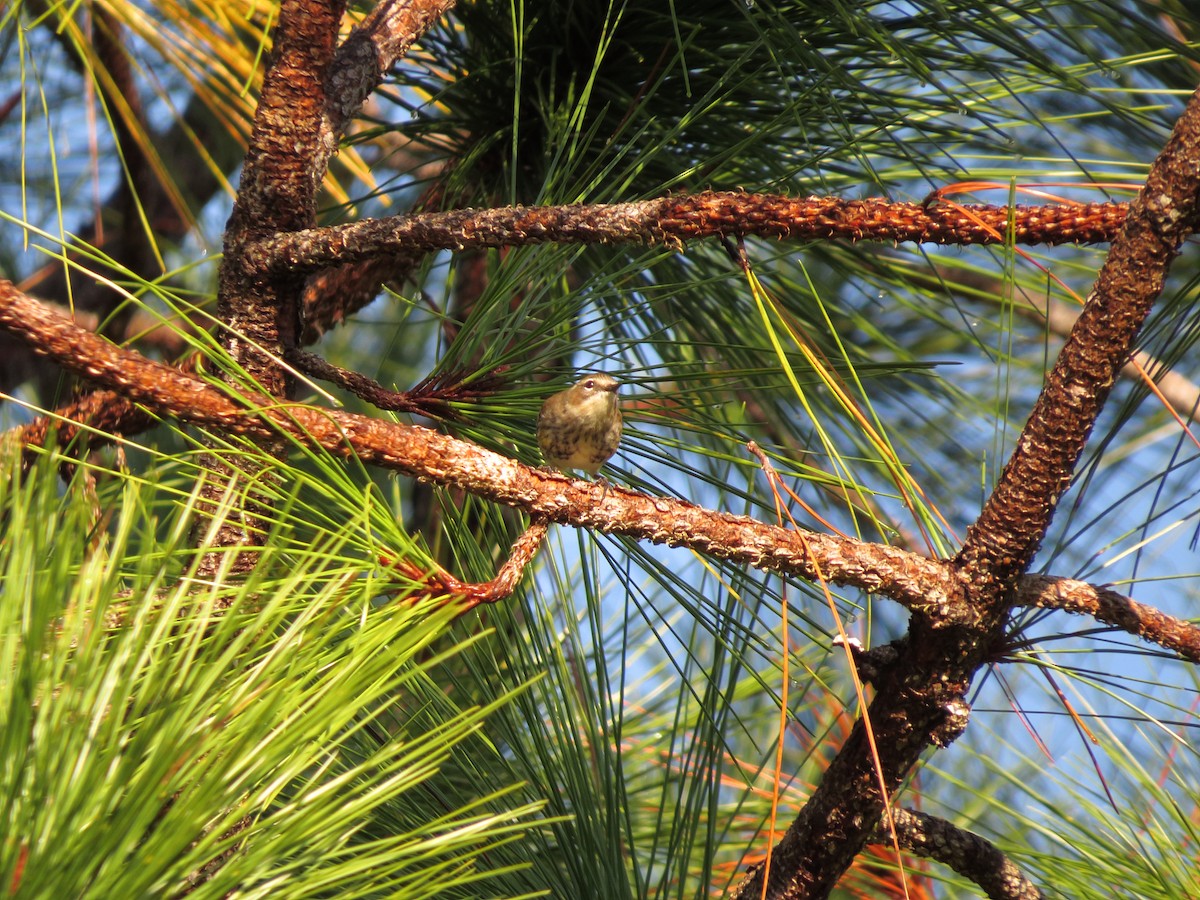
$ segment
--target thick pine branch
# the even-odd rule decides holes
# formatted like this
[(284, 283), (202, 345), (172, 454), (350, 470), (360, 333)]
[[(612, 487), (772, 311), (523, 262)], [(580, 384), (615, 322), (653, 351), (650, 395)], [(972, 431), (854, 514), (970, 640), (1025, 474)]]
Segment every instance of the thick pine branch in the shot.
[[(982, 888), (990, 900), (1040, 900), (1042, 893), (994, 844), (979, 835), (956, 827), (945, 821), (918, 811), (898, 809), (893, 811), (891, 819), (899, 845), (910, 852), (938, 861), (970, 879)], [(881, 841), (888, 841), (887, 823), (883, 823), (877, 835)]]
[(1184, 239), (1195, 230), (1200, 193), (1200, 94), (1194, 94), (1154, 165), (1098, 275), (1096, 284), (1060, 353), (1011, 456), (976, 523), (969, 530), (957, 562), (985, 602), (998, 604), (1011, 589), (1014, 577), (1025, 572), (1044, 537), (1059, 499), (1068, 487), (1083, 448), (1117, 376), (1129, 357), (1136, 336), (1161, 291), (1170, 265)]
[[(1125, 362), (1137, 332), (1161, 290), (1165, 275), (1181, 241), (1194, 229), (1200, 180), (1200, 95), (1194, 95), (1153, 167), (1098, 277), (1096, 288), (1059, 356), (1014, 453), (954, 563), (962, 592), (951, 597), (956, 608), (965, 603), (977, 617), (952, 624), (916, 615), (889, 677), (878, 680), (878, 692), (867, 710), (879, 755), (871, 754), (861, 718), (772, 855), (770, 871), (759, 865), (733, 891), (737, 899), (826, 897), (866, 842), (884, 807), (931, 745), (946, 746), (966, 728), (969, 711), (964, 698), (977, 671), (1002, 649), (1003, 629), (1019, 581), (1033, 557), (1119, 369)], [(880, 777), (889, 796), (879, 791)]]
[[(597, 486), (537, 470), (480, 447), (427, 429), (296, 404), (269, 414), (252, 407), (266, 398), (232, 398), (192, 375), (115, 346), (0, 280), (0, 326), (67, 370), (112, 389), (94, 392), (17, 432), (16, 439), (26, 446), (44, 446), (55, 426), (58, 444), (87, 441), (89, 445), (145, 430), (163, 415), (228, 434), (252, 435), (265, 439), (285, 433), (296, 441), (447, 486), (457, 487), (548, 521), (689, 548), (762, 568), (812, 579), (819, 573), (828, 581), (887, 596), (923, 616), (948, 625), (974, 622), (974, 610), (953, 600), (959, 587), (944, 564), (897, 548), (768, 526), (749, 518), (705, 510), (684, 501), (649, 497), (610, 485), (603, 504), (595, 504)], [(1088, 614), (1194, 660), (1200, 660), (1200, 628), (1115, 593), (1075, 580), (1028, 575), (1020, 581), (1016, 605)]]
[(283, 352), (295, 346), (299, 336), (299, 305), (303, 279), (294, 273), (263, 279), (249, 278), (239, 262), (244, 245), (266, 236), (308, 228), (315, 222), (317, 192), (323, 179), (328, 152), (320, 136), (325, 119), (324, 86), (344, 5), (338, 0), (285, 0), (280, 7), (280, 19), (258, 106), (236, 200), (226, 231), (218, 292), (218, 318), (226, 327), (221, 337), (235, 359), (270, 395), (288, 397), (290, 387), (285, 370), (277, 362)]
[(409, 50), (413, 43), (455, 5), (455, 0), (383, 0), (351, 32), (336, 53), (327, 84), (327, 118), (323, 132), (327, 137), (325, 143), (330, 154), (336, 150), (337, 141), (344, 132), (347, 124), (397, 61)]
[(768, 525), (748, 517), (703, 509), (686, 501), (645, 495), (617, 487), (570, 479), (521, 464), (515, 460), (433, 430), (294, 403), (282, 406), (268, 397), (232, 397), (190, 375), (115, 346), (17, 291), (11, 284), (0, 279), (0, 327), (23, 338), (67, 369), (158, 413), (223, 433), (276, 441), (281, 434), (303, 444), (447, 486), (456, 487), (492, 501), (522, 509), (535, 518), (681, 547), (763, 569), (814, 579), (821, 573), (829, 581), (887, 595), (927, 616), (953, 620), (970, 610), (955, 607), (949, 598), (958, 588), (946, 563), (893, 547)]
[[(311, 227), (316, 219), (316, 195), (325, 174), (325, 142), (321, 137), (325, 117), (324, 84), (344, 9), (343, 0), (283, 0), (234, 207), (224, 234), (224, 255), (218, 278), (217, 316), (223, 327), (218, 336), (235, 364), (269, 395), (285, 400), (295, 388), (279, 358), (299, 341), (303, 276), (283, 272), (270, 278), (251, 278), (238, 263), (245, 244), (268, 235)], [(267, 531), (261, 524), (268, 502), (262, 490), (234, 491), (245, 498), (231, 515), (222, 518), (211, 536), (199, 521), (194, 536), (217, 547), (261, 545)], [(207, 456), (199, 511), (211, 515), (236, 480), (251, 485), (272, 473), (238, 471)], [(209, 554), (199, 570), (206, 576), (213, 576), (223, 563), (220, 554)], [(247, 552), (236, 557), (235, 572), (254, 568), (258, 555)], [(279, 456), (284, 449), (277, 443), (272, 450)]]

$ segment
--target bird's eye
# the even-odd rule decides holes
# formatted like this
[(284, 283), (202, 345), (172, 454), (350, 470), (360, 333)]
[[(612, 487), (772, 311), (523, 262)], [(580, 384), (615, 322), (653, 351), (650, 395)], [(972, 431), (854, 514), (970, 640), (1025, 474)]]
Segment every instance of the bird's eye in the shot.
[(594, 380), (589, 379), (584, 382), (584, 387), (589, 389), (594, 388), (595, 384)]

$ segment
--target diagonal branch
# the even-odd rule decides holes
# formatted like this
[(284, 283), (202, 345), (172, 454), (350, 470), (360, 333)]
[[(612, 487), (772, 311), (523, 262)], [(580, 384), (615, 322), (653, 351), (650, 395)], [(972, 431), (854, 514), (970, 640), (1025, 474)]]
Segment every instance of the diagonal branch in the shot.
[[(938, 861), (974, 882), (993, 900), (1038, 900), (1044, 895), (992, 842), (976, 834), (924, 813), (905, 809), (895, 809), (891, 815), (900, 847), (918, 855)], [(886, 823), (877, 830), (881, 839), (887, 837)]]
[(23, 338), (70, 371), (120, 393), (126, 401), (181, 420), (227, 433), (277, 441), (281, 433), (306, 446), (317, 445), (332, 453), (452, 487), (526, 511), (532, 517), (668, 545), (688, 547), (709, 556), (813, 580), (822, 574), (825, 580), (885, 595), (926, 616), (952, 623), (971, 613), (959, 598), (961, 586), (946, 564), (897, 548), (771, 526), (745, 516), (707, 510), (682, 500), (648, 496), (613, 486), (604, 487), (536, 469), (470, 443), (425, 428), (377, 420), (359, 415), (224, 393), (199, 379), (111, 344), (17, 291), (10, 283), (0, 280), (0, 326)]
[(829, 197), (791, 198), (787, 196), (733, 192), (711, 192), (620, 204), (470, 209), (375, 219), (266, 237), (245, 249), (244, 264), (251, 273), (313, 271), (329, 265), (356, 262), (391, 254), (552, 243), (637, 243), (679, 246), (685, 241), (718, 236), (758, 236), (792, 240), (909, 241), (948, 244), (999, 244), (1011, 239), (1020, 244), (1102, 243), (1112, 239), (1126, 216), (1126, 204), (1105, 203), (1035, 207), (896, 203), (881, 199), (851, 200)]
[(455, 5), (456, 0), (384, 0), (354, 28), (336, 52), (327, 83), (326, 119), (323, 130), (331, 154), (349, 121), (391, 68), (430, 27)]
[(1181, 243), (1195, 229), (1200, 188), (1200, 94), (1194, 94), (1154, 165), (1100, 271), (1095, 286), (1060, 353), (1011, 456), (977, 521), (970, 529), (957, 561), (978, 587), (996, 586), (987, 600), (998, 605), (1001, 596), (1028, 567), (1045, 534), (1058, 501), (1069, 485), (1079, 456), (1139, 330), (1162, 289), (1167, 271)]
[[(977, 670), (988, 661), (1001, 636), (1015, 586), (1033, 558), (1101, 407), (1143, 321), (1160, 292), (1167, 269), (1182, 239), (1194, 228), (1200, 184), (1200, 94), (1195, 93), (1158, 158), (1102, 268), (1096, 286), (1050, 374), (1014, 454), (955, 561), (966, 603), (977, 618), (961, 618), (964, 627), (948, 628), (936, 620), (915, 617), (895, 670), (905, 676), (881, 683), (868, 711), (879, 755), (872, 759), (860, 719), (772, 855), (772, 869), (757, 865), (733, 891), (735, 898), (794, 898), (826, 896), (857, 855), (891, 797), (931, 745), (945, 746), (965, 729), (969, 710), (964, 699)], [(875, 787), (882, 778), (888, 794)]]
[[(556, 522), (684, 545), (763, 568), (812, 578), (815, 573), (804, 561), (815, 560), (830, 581), (884, 594), (912, 609), (947, 623), (970, 615), (954, 598), (957, 586), (949, 580), (941, 563), (894, 548), (804, 532), (803, 541), (793, 532), (663, 498), (650, 498), (611, 486), (606, 496), (621, 503), (594, 505), (594, 486), (528, 468), (508, 458), (429, 430), (299, 406), (289, 406), (275, 423), (301, 441), (316, 442), (341, 455), (354, 454), (385, 467), (470, 490), (483, 497), (541, 514)], [(132, 434), (152, 426), (157, 418), (150, 410), (202, 425), (266, 437), (277, 432), (260, 416), (194, 376), (118, 348), (70, 322), (66, 316), (21, 294), (8, 282), (0, 281), (0, 324), (70, 370), (118, 390), (95, 391), (15, 432), (19, 444), (43, 447), (55, 421), (59, 444), (109, 438), (109, 433)], [(1014, 605), (1083, 613), (1180, 654), (1182, 658), (1200, 661), (1200, 628), (1109, 590), (1071, 579), (1027, 575), (1020, 579)], [(673, 524), (670, 534), (649, 521), (657, 516)], [(439, 467), (419, 463), (447, 453)], [(409, 464), (398, 458), (405, 448), (415, 456)], [(459, 461), (470, 462), (471, 473), (454, 469)]]

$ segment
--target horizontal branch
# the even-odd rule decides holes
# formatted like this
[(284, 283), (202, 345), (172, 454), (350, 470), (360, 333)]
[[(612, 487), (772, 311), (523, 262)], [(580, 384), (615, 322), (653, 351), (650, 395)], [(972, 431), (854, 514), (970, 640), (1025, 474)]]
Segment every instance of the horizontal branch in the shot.
[[(769, 526), (751, 518), (706, 510), (683, 501), (651, 497), (612, 486), (608, 490), (529, 467), (478, 446), (426, 429), (298, 405), (255, 411), (191, 375), (118, 348), (0, 280), (0, 324), (70, 370), (112, 389), (88, 394), (59, 411), (59, 442), (87, 437), (83, 428), (131, 434), (149, 427), (154, 419), (146, 410), (219, 430), (267, 438), (282, 430), (303, 444), (318, 444), (341, 456), (356, 455), (369, 462), (442, 484), (456, 486), (554, 522), (680, 546), (775, 571), (816, 579), (818, 566), (828, 581), (879, 593), (943, 623), (969, 617), (941, 563), (892, 547)], [(1185, 659), (1200, 662), (1200, 628), (1119, 594), (1073, 579), (1023, 575), (1013, 604), (1085, 614), (1173, 651)], [(22, 444), (44, 444), (51, 420), (40, 419), (18, 433)]]
[(1013, 605), (1028, 608), (1054, 609), (1085, 615), (1173, 651), (1189, 661), (1200, 662), (1200, 627), (1162, 612), (1119, 593), (1078, 580), (1037, 575), (1027, 575), (1019, 579)]
[(796, 241), (830, 239), (951, 244), (996, 244), (1010, 241), (1025, 245), (1108, 242), (1126, 219), (1127, 204), (1109, 203), (1020, 206), (897, 203), (882, 199), (846, 200), (834, 197), (797, 197), (737, 192), (709, 192), (610, 205), (523, 206), (481, 210), (470, 209), (363, 220), (350, 224), (292, 232), (247, 245), (242, 262), (251, 275), (275, 271), (304, 272), (396, 254), (554, 243), (641, 243), (680, 247), (686, 241), (709, 237), (771, 237)]
[(973, 614), (962, 598), (961, 587), (944, 562), (892, 547), (769, 525), (746, 516), (708, 510), (682, 500), (645, 495), (618, 487), (568, 479), (426, 428), (378, 420), (359, 415), (258, 398), (231, 396), (197, 378), (118, 347), (85, 330), (0, 280), (0, 327), (11, 331), (65, 368), (157, 413), (227, 433), (274, 440), (282, 431), (303, 446), (317, 445), (332, 453), (457, 488), (523, 510), (535, 518), (693, 550), (706, 555), (771, 571), (880, 593), (937, 622), (960, 625)]

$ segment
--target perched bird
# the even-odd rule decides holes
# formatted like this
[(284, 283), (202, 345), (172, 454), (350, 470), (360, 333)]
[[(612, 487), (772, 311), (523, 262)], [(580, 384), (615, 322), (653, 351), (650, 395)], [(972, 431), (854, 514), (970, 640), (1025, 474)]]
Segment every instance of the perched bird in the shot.
[(559, 470), (580, 469), (595, 477), (603, 465), (615, 452), (622, 436), (623, 422), (617, 399), (619, 384), (612, 376), (602, 372), (587, 375), (570, 388), (555, 394), (545, 400), (538, 415), (537, 432), (539, 446), (546, 462)]

